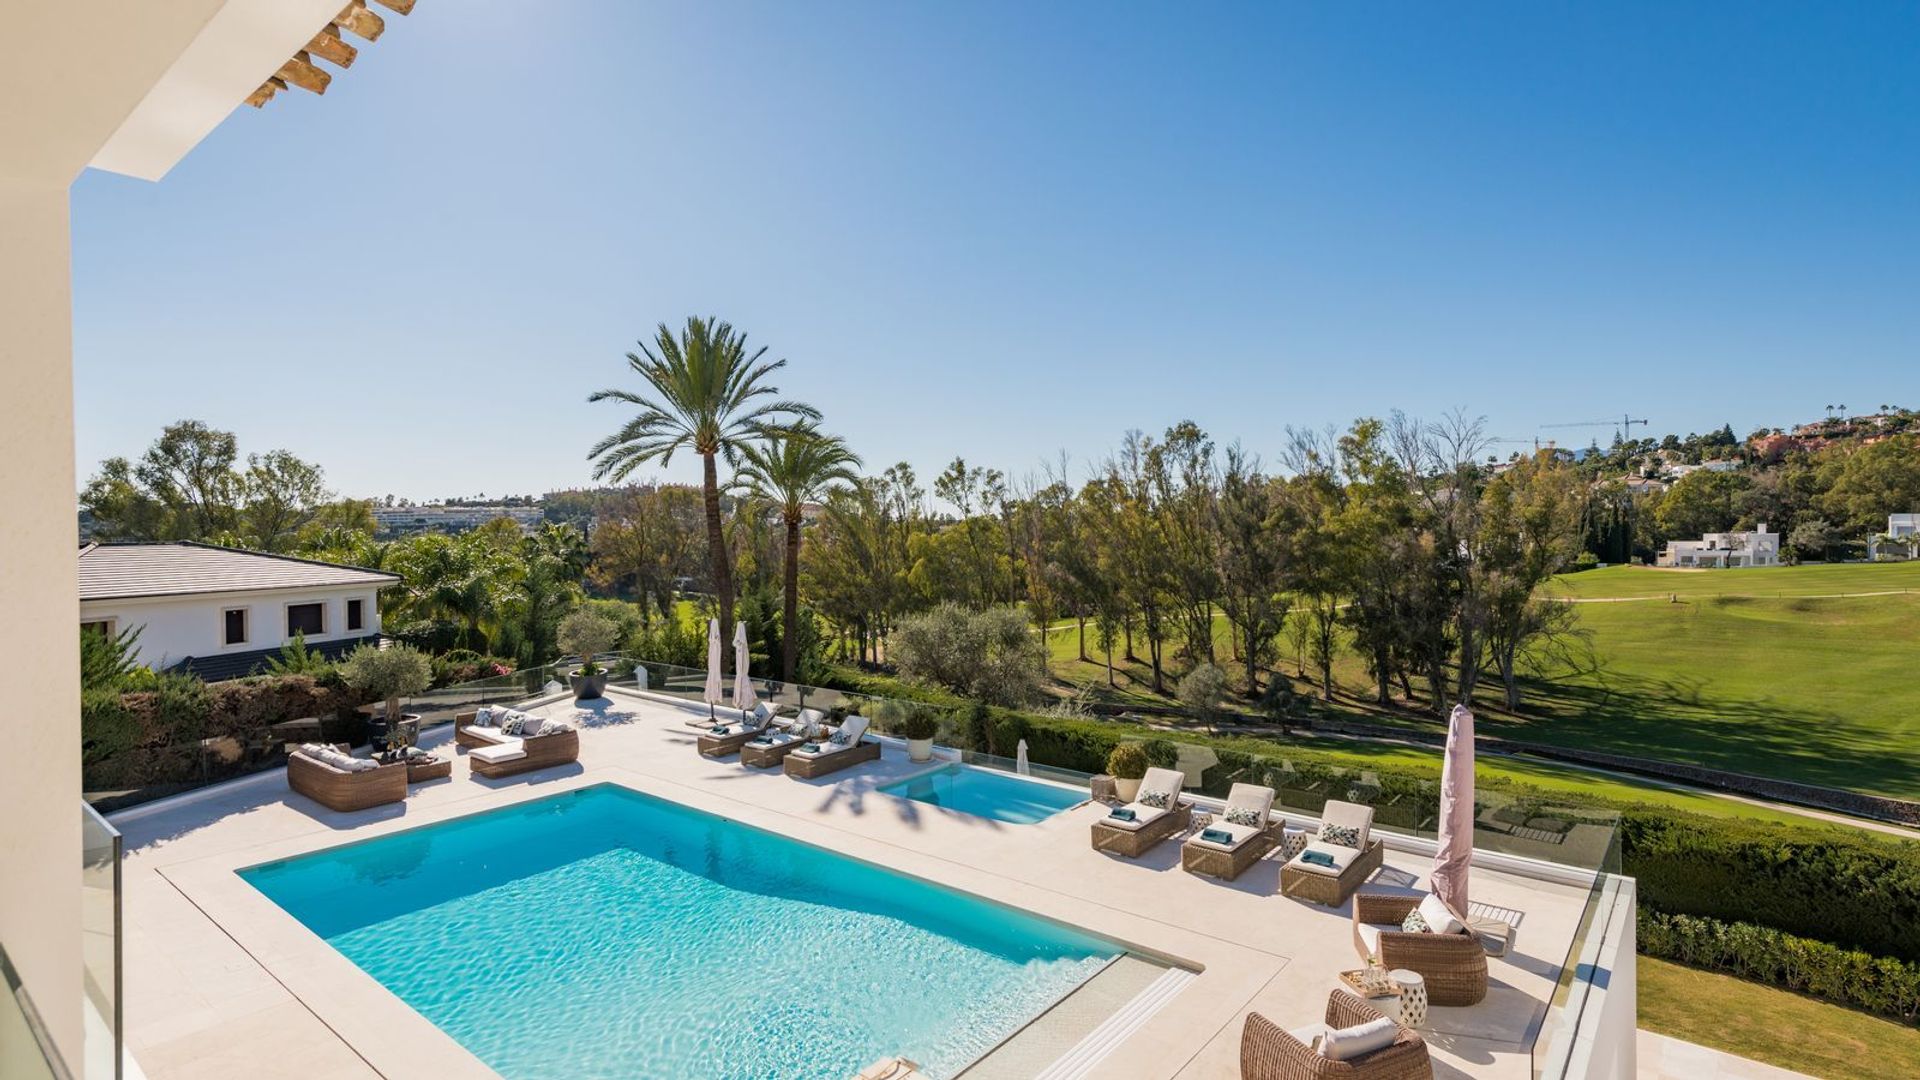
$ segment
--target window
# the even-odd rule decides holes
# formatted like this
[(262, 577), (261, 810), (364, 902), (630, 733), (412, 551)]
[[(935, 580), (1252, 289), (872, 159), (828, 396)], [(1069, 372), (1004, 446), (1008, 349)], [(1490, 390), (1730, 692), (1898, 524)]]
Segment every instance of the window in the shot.
[(248, 639), (247, 608), (228, 609), (223, 612), (223, 645), (245, 644)]
[(115, 634), (115, 628), (114, 619), (103, 620), (83, 621), (80, 627), (83, 633), (93, 633), (105, 638), (113, 638)]
[(286, 607), (286, 636), (291, 637), (295, 635), (314, 636), (324, 633), (324, 604), (317, 603), (291, 604)]
[(346, 630), (351, 631), (357, 631), (363, 629), (364, 625), (363, 614), (363, 599), (348, 599), (346, 603)]

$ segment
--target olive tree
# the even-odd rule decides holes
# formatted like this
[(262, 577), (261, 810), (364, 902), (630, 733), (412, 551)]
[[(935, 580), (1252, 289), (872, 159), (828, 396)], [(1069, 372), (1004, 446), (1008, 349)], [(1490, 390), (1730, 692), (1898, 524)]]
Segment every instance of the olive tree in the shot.
[(384, 702), (386, 717), (390, 730), (401, 720), (400, 698), (423, 692), (432, 682), (431, 663), (425, 654), (409, 646), (397, 645), (384, 648), (363, 644), (347, 657), (339, 666), (340, 676), (349, 686)]

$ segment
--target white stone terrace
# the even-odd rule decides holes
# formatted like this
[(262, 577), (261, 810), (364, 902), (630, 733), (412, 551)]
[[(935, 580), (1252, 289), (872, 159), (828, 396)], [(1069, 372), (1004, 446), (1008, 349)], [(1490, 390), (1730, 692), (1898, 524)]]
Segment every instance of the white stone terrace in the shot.
[[(1087, 828), (1105, 812), (1089, 803), (1035, 825), (1003, 824), (876, 792), (875, 787), (922, 769), (891, 745), (882, 760), (811, 782), (698, 756), (686, 705), (614, 689), (596, 702), (548, 701), (533, 711), (575, 717), (583, 731), (579, 763), (498, 781), (472, 776), (460, 752), (452, 778), (414, 786), (405, 804), (338, 814), (289, 792), (278, 770), (114, 816), (125, 835), (124, 902), (125, 1013), (127, 1046), (152, 1080), (180, 1078), (492, 1077), (473, 1056), (236, 876), (235, 869), (603, 782), (613, 782), (1082, 927), (1199, 974), (1103, 1061), (1096, 1074), (1110, 1080), (1236, 1077), (1242, 1018), (1257, 1010), (1287, 1028), (1319, 1020), (1338, 971), (1358, 967), (1347, 912), (1279, 897), (1277, 854), (1228, 884), (1184, 873), (1175, 839), (1136, 862), (1091, 851)], [(1475, 902), (1517, 913), (1520, 925), (1514, 952), (1492, 962), (1492, 991), (1471, 1009), (1436, 1009), (1424, 1030), (1439, 1077), (1529, 1078), (1530, 1055), (1588, 897), (1587, 887), (1476, 867)], [(1421, 888), (1432, 864), (1414, 851), (1392, 851), (1370, 888)], [(421, 741), (451, 755), (451, 728), (440, 728)]]

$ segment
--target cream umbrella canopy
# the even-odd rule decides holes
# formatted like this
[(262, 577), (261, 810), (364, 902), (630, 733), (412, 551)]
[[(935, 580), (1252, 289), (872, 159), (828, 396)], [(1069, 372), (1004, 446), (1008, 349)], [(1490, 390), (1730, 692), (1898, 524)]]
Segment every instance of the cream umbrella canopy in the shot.
[(709, 704), (711, 717), (714, 706), (725, 700), (723, 685), (721, 640), (718, 620), (710, 618), (708, 631), (707, 663), (704, 690), (704, 700)]
[(754, 708), (757, 703), (756, 692), (749, 674), (750, 651), (745, 622), (736, 622), (733, 645), (735, 658), (734, 705), (742, 711), (743, 715)]
[(1437, 845), (1434, 868), (1430, 878), (1433, 892), (1458, 919), (1466, 923), (1469, 903), (1468, 881), (1472, 850), (1475, 797), (1475, 742), (1473, 713), (1463, 705), (1456, 705), (1451, 713), (1441, 781)]

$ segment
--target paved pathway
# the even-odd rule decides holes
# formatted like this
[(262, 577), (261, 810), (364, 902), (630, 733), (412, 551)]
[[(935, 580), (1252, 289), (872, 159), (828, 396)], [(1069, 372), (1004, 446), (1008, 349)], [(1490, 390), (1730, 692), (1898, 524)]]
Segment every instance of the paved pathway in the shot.
[(1810, 1080), (1805, 1075), (1743, 1058), (1720, 1051), (1642, 1029), (1637, 1036), (1637, 1080)]

